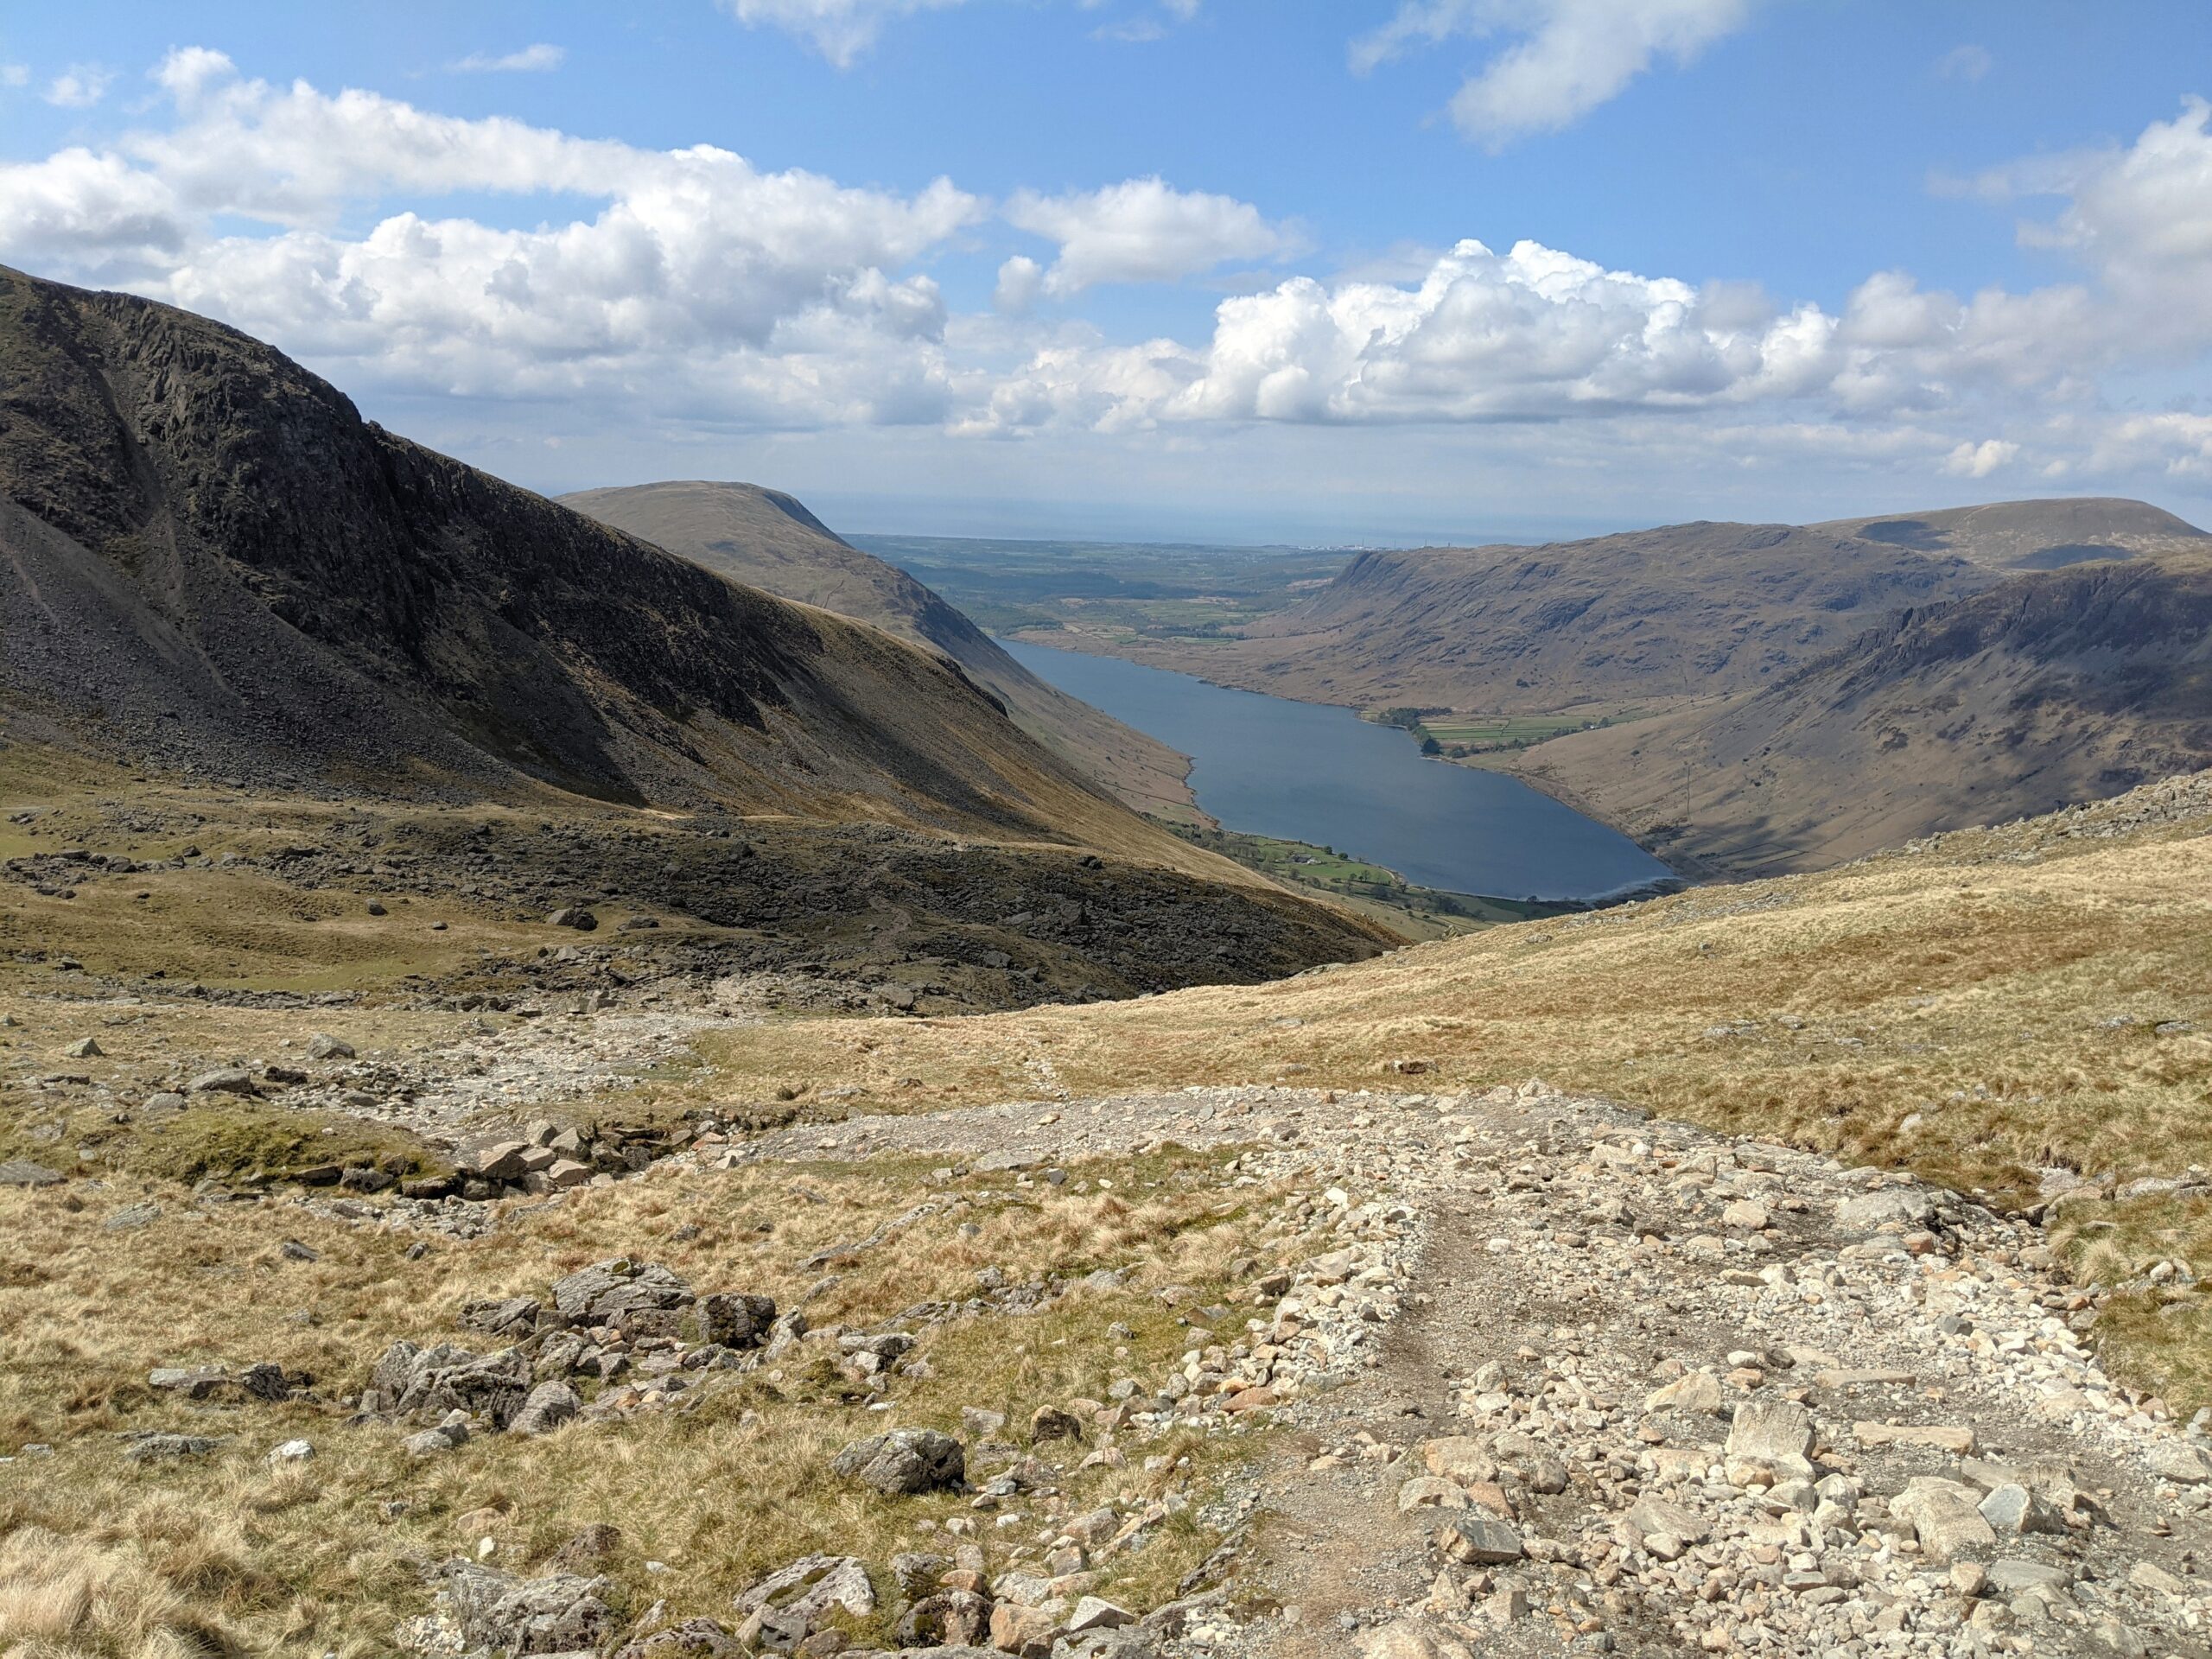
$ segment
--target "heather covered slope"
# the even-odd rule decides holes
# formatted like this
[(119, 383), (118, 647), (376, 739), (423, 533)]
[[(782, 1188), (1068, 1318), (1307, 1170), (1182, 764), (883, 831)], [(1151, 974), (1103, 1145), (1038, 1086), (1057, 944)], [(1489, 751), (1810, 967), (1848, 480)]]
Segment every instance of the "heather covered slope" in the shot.
[(791, 496), (746, 483), (671, 481), (573, 493), (563, 503), (744, 584), (859, 620), (950, 658), (1001, 702), (1022, 729), (1132, 806), (1154, 813), (1190, 814), (1185, 760), (1173, 750), (1043, 682), (1022, 666), (958, 610), (916, 578), (839, 537)]
[(1515, 764), (1522, 773), (1628, 830), (1669, 857), (1741, 875), (1818, 868), (1937, 830), (2037, 814), (2113, 795), (2166, 773), (2212, 765), (2212, 559), (2083, 563), (2050, 574), (2023, 575), (1967, 599), (1910, 610), (1764, 690), (1625, 727), (1574, 734), (1531, 749)]
[(318, 780), (363, 790), (425, 785), (496, 794), (543, 785), (613, 802), (776, 811), (828, 821), (868, 819), (1011, 838), (1071, 841), (1188, 869), (1192, 852), (1127, 812), (1015, 728), (957, 667), (850, 620), (773, 599), (363, 422), (345, 396), (269, 347), (207, 320), (127, 296), (79, 291), (10, 271), (0, 280), (0, 565), (6, 648), (0, 692), (26, 730), (257, 783)]

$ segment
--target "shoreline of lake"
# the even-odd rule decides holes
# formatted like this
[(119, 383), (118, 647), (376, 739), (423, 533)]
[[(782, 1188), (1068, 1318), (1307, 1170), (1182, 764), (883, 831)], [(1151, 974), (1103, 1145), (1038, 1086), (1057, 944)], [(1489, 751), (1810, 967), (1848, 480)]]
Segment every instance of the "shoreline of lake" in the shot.
[(1039, 677), (1192, 758), (1189, 785), (1200, 809), (1229, 830), (1351, 849), (1419, 887), (1471, 898), (1589, 905), (1611, 903), (1681, 885), (1680, 875), (1623, 834), (1519, 779), (1501, 772), (1429, 762), (1399, 731), (1362, 720), (1355, 710), (1215, 684), (1199, 677), (1097, 653), (1074, 652), (1006, 638), (999, 643)]

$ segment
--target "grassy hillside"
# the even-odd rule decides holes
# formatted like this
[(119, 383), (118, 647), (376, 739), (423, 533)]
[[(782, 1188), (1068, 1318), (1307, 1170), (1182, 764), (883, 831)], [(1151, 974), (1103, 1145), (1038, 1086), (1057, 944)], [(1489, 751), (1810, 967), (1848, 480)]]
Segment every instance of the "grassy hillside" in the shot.
[(2088, 562), (2048, 574), (2023, 575), (1967, 599), (1912, 610), (1764, 690), (1612, 729), (1566, 735), (1517, 756), (1513, 769), (1625, 829), (1667, 858), (1739, 876), (1820, 867), (1934, 830), (2035, 814), (2113, 794), (2151, 779), (2212, 762), (2212, 560), (2202, 553), (2129, 563)]
[(805, 1076), (854, 1090), (864, 1108), (899, 1109), (899, 1077), (968, 1095), (1019, 1088), (1026, 1068), (1043, 1060), (1071, 1091), (1291, 1077), (1306, 1085), (1372, 1086), (1399, 1066), (1445, 1090), (1538, 1076), (1691, 1122), (1928, 1174), (2009, 1205), (2035, 1203), (2044, 1188), (2088, 1179), (2089, 1200), (2068, 1211), (2069, 1237), (2107, 1282), (2135, 1285), (2108, 1327), (2134, 1373), (2198, 1399), (2212, 1373), (2212, 1321), (2196, 1294), (2138, 1282), (2153, 1262), (2175, 1255), (2212, 1276), (2212, 1206), (2183, 1191), (2113, 1200), (2114, 1191), (2212, 1166), (2212, 774), (2199, 773), (2022, 825), (1960, 832), (1828, 872), (1688, 893), (1607, 912), (1491, 929), (1262, 987), (1194, 991), (1137, 1003), (1044, 1009), (932, 1025), (845, 1030), (791, 1024), (715, 1052), (736, 1077)]
[(563, 498), (563, 504), (751, 587), (862, 620), (951, 658), (1000, 702), (1021, 728), (1134, 808), (1159, 815), (1194, 819), (1185, 759), (1164, 745), (1059, 691), (1030, 673), (957, 609), (911, 575), (844, 541), (789, 495), (741, 483), (674, 481), (575, 493)]

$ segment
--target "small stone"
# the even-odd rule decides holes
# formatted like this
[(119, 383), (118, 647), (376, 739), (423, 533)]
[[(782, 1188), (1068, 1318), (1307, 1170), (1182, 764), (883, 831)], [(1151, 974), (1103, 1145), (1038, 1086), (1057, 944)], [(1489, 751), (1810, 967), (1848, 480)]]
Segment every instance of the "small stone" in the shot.
[(1117, 1629), (1135, 1622), (1135, 1615), (1121, 1606), (1095, 1596), (1084, 1595), (1079, 1599), (1066, 1622), (1068, 1634), (1074, 1635), (1088, 1630)]
[(251, 1096), (257, 1092), (252, 1076), (245, 1068), (233, 1066), (219, 1068), (203, 1073), (191, 1080), (187, 1086), (187, 1091), (193, 1094), (214, 1092)]
[(71, 1045), (64, 1051), (67, 1058), (79, 1059), (104, 1057), (105, 1052), (92, 1037), (87, 1036)]
[(352, 1059), (356, 1058), (356, 1052), (350, 1044), (328, 1033), (318, 1033), (311, 1036), (306, 1046), (306, 1053), (310, 1059), (320, 1062), (334, 1059)]
[(1647, 1413), (1669, 1409), (1718, 1415), (1724, 1403), (1724, 1391), (1719, 1380), (1705, 1371), (1692, 1371), (1649, 1394), (1643, 1405)]
[(2135, 1587), (2177, 1598), (2186, 1597), (2192, 1593), (2190, 1586), (2184, 1580), (2152, 1562), (2139, 1560), (2128, 1573), (2128, 1582)]
[(279, 1443), (267, 1455), (266, 1461), (271, 1468), (300, 1464), (314, 1459), (317, 1453), (312, 1443), (303, 1439), (293, 1439)]
[(1861, 1446), (1871, 1450), (1889, 1446), (1931, 1447), (1961, 1458), (1972, 1455), (1975, 1444), (1975, 1431), (1968, 1425), (1897, 1425), (1860, 1421), (1854, 1426), (1854, 1434)]

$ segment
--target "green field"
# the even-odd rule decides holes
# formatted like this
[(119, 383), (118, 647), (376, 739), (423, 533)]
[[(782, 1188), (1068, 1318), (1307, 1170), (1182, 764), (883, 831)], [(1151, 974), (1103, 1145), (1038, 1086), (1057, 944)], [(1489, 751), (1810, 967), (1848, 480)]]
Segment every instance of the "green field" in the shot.
[(1202, 644), (1301, 601), (1338, 573), (1349, 556), (1344, 551), (1262, 547), (977, 539), (861, 534), (852, 538), (865, 550), (909, 571), (995, 636), (1072, 628), (1109, 642), (1168, 641)]
[(1288, 884), (1309, 888), (1375, 918), (1417, 939), (1427, 939), (1574, 911), (1580, 906), (1464, 894), (1414, 886), (1387, 868), (1329, 848), (1300, 842), (1162, 822), (1164, 826), (1185, 839)]
[(1386, 723), (1404, 724), (1418, 739), (1433, 738), (1447, 759), (1530, 747), (1568, 733), (1625, 723), (1645, 717), (1648, 711), (1636, 706), (1547, 714), (1484, 715), (1452, 714), (1423, 715), (1412, 722), (1393, 720)]

